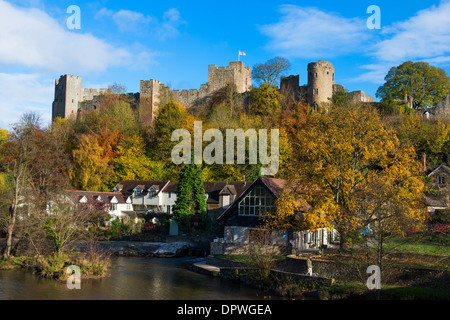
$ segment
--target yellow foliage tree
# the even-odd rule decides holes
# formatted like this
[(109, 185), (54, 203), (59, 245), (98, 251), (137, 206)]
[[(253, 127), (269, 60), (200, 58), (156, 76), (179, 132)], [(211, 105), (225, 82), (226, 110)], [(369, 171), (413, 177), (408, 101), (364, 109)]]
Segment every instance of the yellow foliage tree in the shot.
[(358, 107), (335, 107), (328, 113), (313, 113), (308, 116), (303, 127), (298, 130), (292, 138), (294, 143), (291, 169), (288, 179), (296, 185), (303, 185), (303, 188), (292, 188), (287, 194), (287, 200), (281, 200), (277, 215), (281, 217), (293, 215), (294, 210), (291, 205), (283, 205), (283, 201), (298, 201), (303, 198), (311, 207), (303, 216), (304, 222), (303, 226), (312, 229), (327, 227), (334, 227), (340, 234), (341, 248), (345, 248), (348, 242), (349, 235), (379, 223), (390, 226), (389, 230), (383, 229), (383, 235), (388, 231), (403, 231), (414, 222), (426, 219), (426, 211), (423, 205), (424, 185), (413, 148), (402, 145), (393, 132), (384, 126), (377, 112), (370, 108)]
[(108, 165), (108, 159), (103, 157), (104, 153), (103, 149), (99, 144), (97, 135), (93, 134), (89, 135), (82, 135), (79, 140), (78, 148), (73, 151), (73, 167), (69, 173), (72, 183), (74, 187), (81, 190), (104, 191), (109, 191), (109, 187), (104, 182), (110, 179), (112, 174), (111, 169)]
[(143, 138), (134, 134), (133, 136), (123, 138), (123, 139), (117, 148), (117, 158), (112, 159), (117, 183), (123, 180), (157, 180), (161, 179), (163, 165), (159, 162), (153, 161), (145, 155), (145, 143)]

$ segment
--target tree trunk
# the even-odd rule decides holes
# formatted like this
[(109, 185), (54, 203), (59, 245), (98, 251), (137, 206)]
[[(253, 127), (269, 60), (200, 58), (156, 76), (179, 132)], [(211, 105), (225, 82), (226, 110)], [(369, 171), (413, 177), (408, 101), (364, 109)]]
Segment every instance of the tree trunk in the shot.
[(10, 254), (12, 246), (12, 239), (15, 223), (16, 215), (16, 211), (15, 206), (11, 206), (9, 210), (9, 218), (7, 230), (7, 236), (6, 247), (2, 256), (6, 259), (10, 257)]
[(6, 246), (3, 255), (5, 259), (9, 258), (12, 246), (12, 239), (15, 225), (16, 217), (16, 213), (21, 189), (20, 188), (20, 179), (22, 178), (23, 168), (19, 167), (18, 175), (15, 179), (14, 189), (14, 196), (12, 204), (9, 209), (9, 216), (7, 230), (7, 237)]

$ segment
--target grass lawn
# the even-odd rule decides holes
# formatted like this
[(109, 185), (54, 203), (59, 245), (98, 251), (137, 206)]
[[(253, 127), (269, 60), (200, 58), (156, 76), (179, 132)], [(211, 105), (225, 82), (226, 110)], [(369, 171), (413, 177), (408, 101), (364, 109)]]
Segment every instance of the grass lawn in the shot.
[(439, 256), (446, 257), (444, 256), (450, 257), (450, 246), (437, 244), (433, 244), (421, 243), (417, 244), (411, 243), (405, 243), (391, 242), (383, 244), (383, 248), (384, 250), (401, 252), (408, 253), (427, 255)]

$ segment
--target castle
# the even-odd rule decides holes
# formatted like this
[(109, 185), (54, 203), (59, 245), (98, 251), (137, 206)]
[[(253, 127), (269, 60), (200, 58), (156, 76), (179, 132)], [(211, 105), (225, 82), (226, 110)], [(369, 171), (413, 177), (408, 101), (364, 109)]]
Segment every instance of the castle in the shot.
[[(321, 60), (317, 62), (312, 62), (307, 65), (308, 79), (307, 85), (299, 86), (299, 75), (292, 75), (280, 78), (280, 89), (283, 91), (290, 91), (296, 95), (306, 97), (307, 101), (310, 106), (319, 106), (327, 103), (334, 93), (341, 91), (347, 92), (344, 86), (335, 83), (335, 73), (334, 66), (329, 62)], [(360, 90), (358, 91), (353, 91), (348, 93), (351, 100), (358, 102), (373, 102), (373, 97), (366, 94)]]
[(55, 91), (54, 100), (52, 106), (52, 119), (57, 117), (66, 118), (77, 115), (79, 110), (95, 110), (100, 103), (100, 96), (112, 91), (109, 89), (103, 89), (97, 90), (88, 88), (82, 89), (81, 77), (67, 74), (55, 80)]
[[(242, 61), (233, 61), (226, 68), (215, 65), (208, 65), (208, 82), (201, 85), (199, 89), (181, 90), (173, 90), (159, 81), (154, 79), (140, 81), (140, 92), (132, 95), (138, 98), (140, 110), (150, 122), (154, 120), (160, 105), (167, 101), (173, 100), (182, 104), (186, 107), (192, 107), (209, 97), (215, 92), (229, 85), (234, 85), (238, 93), (244, 93), (250, 90), (252, 86), (252, 69), (245, 66)], [(306, 97), (308, 104), (312, 106), (319, 106), (329, 101), (333, 94), (339, 91), (346, 91), (343, 85), (335, 84), (335, 73), (334, 66), (329, 62), (321, 60), (308, 64), (308, 85), (299, 86), (299, 74), (280, 78), (280, 91), (290, 90), (298, 96)], [(109, 92), (109, 89), (82, 89), (81, 77), (70, 75), (62, 75), (55, 83), (55, 96), (52, 108), (52, 117), (66, 118), (77, 115), (80, 110), (94, 110), (99, 105), (101, 95)], [(352, 100), (360, 102), (373, 102), (373, 98), (362, 91), (348, 92)]]
[(242, 61), (229, 62), (228, 67), (219, 67), (216, 65), (208, 65), (208, 82), (201, 85), (199, 90), (195, 89), (185, 90), (172, 90), (157, 80), (140, 80), (140, 106), (141, 110), (147, 110), (150, 114), (150, 121), (153, 121), (157, 113), (158, 108), (160, 104), (160, 100), (164, 97), (182, 104), (187, 107), (191, 107), (206, 97), (228, 85), (234, 85), (238, 93), (243, 93), (249, 91), (252, 85), (252, 69), (245, 66)]

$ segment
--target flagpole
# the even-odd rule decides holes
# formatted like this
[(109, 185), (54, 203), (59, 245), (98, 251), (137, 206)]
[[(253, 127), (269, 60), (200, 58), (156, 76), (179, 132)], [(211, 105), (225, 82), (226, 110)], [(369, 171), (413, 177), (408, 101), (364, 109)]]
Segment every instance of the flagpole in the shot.
[(238, 50), (238, 61), (240, 61), (240, 52)]

